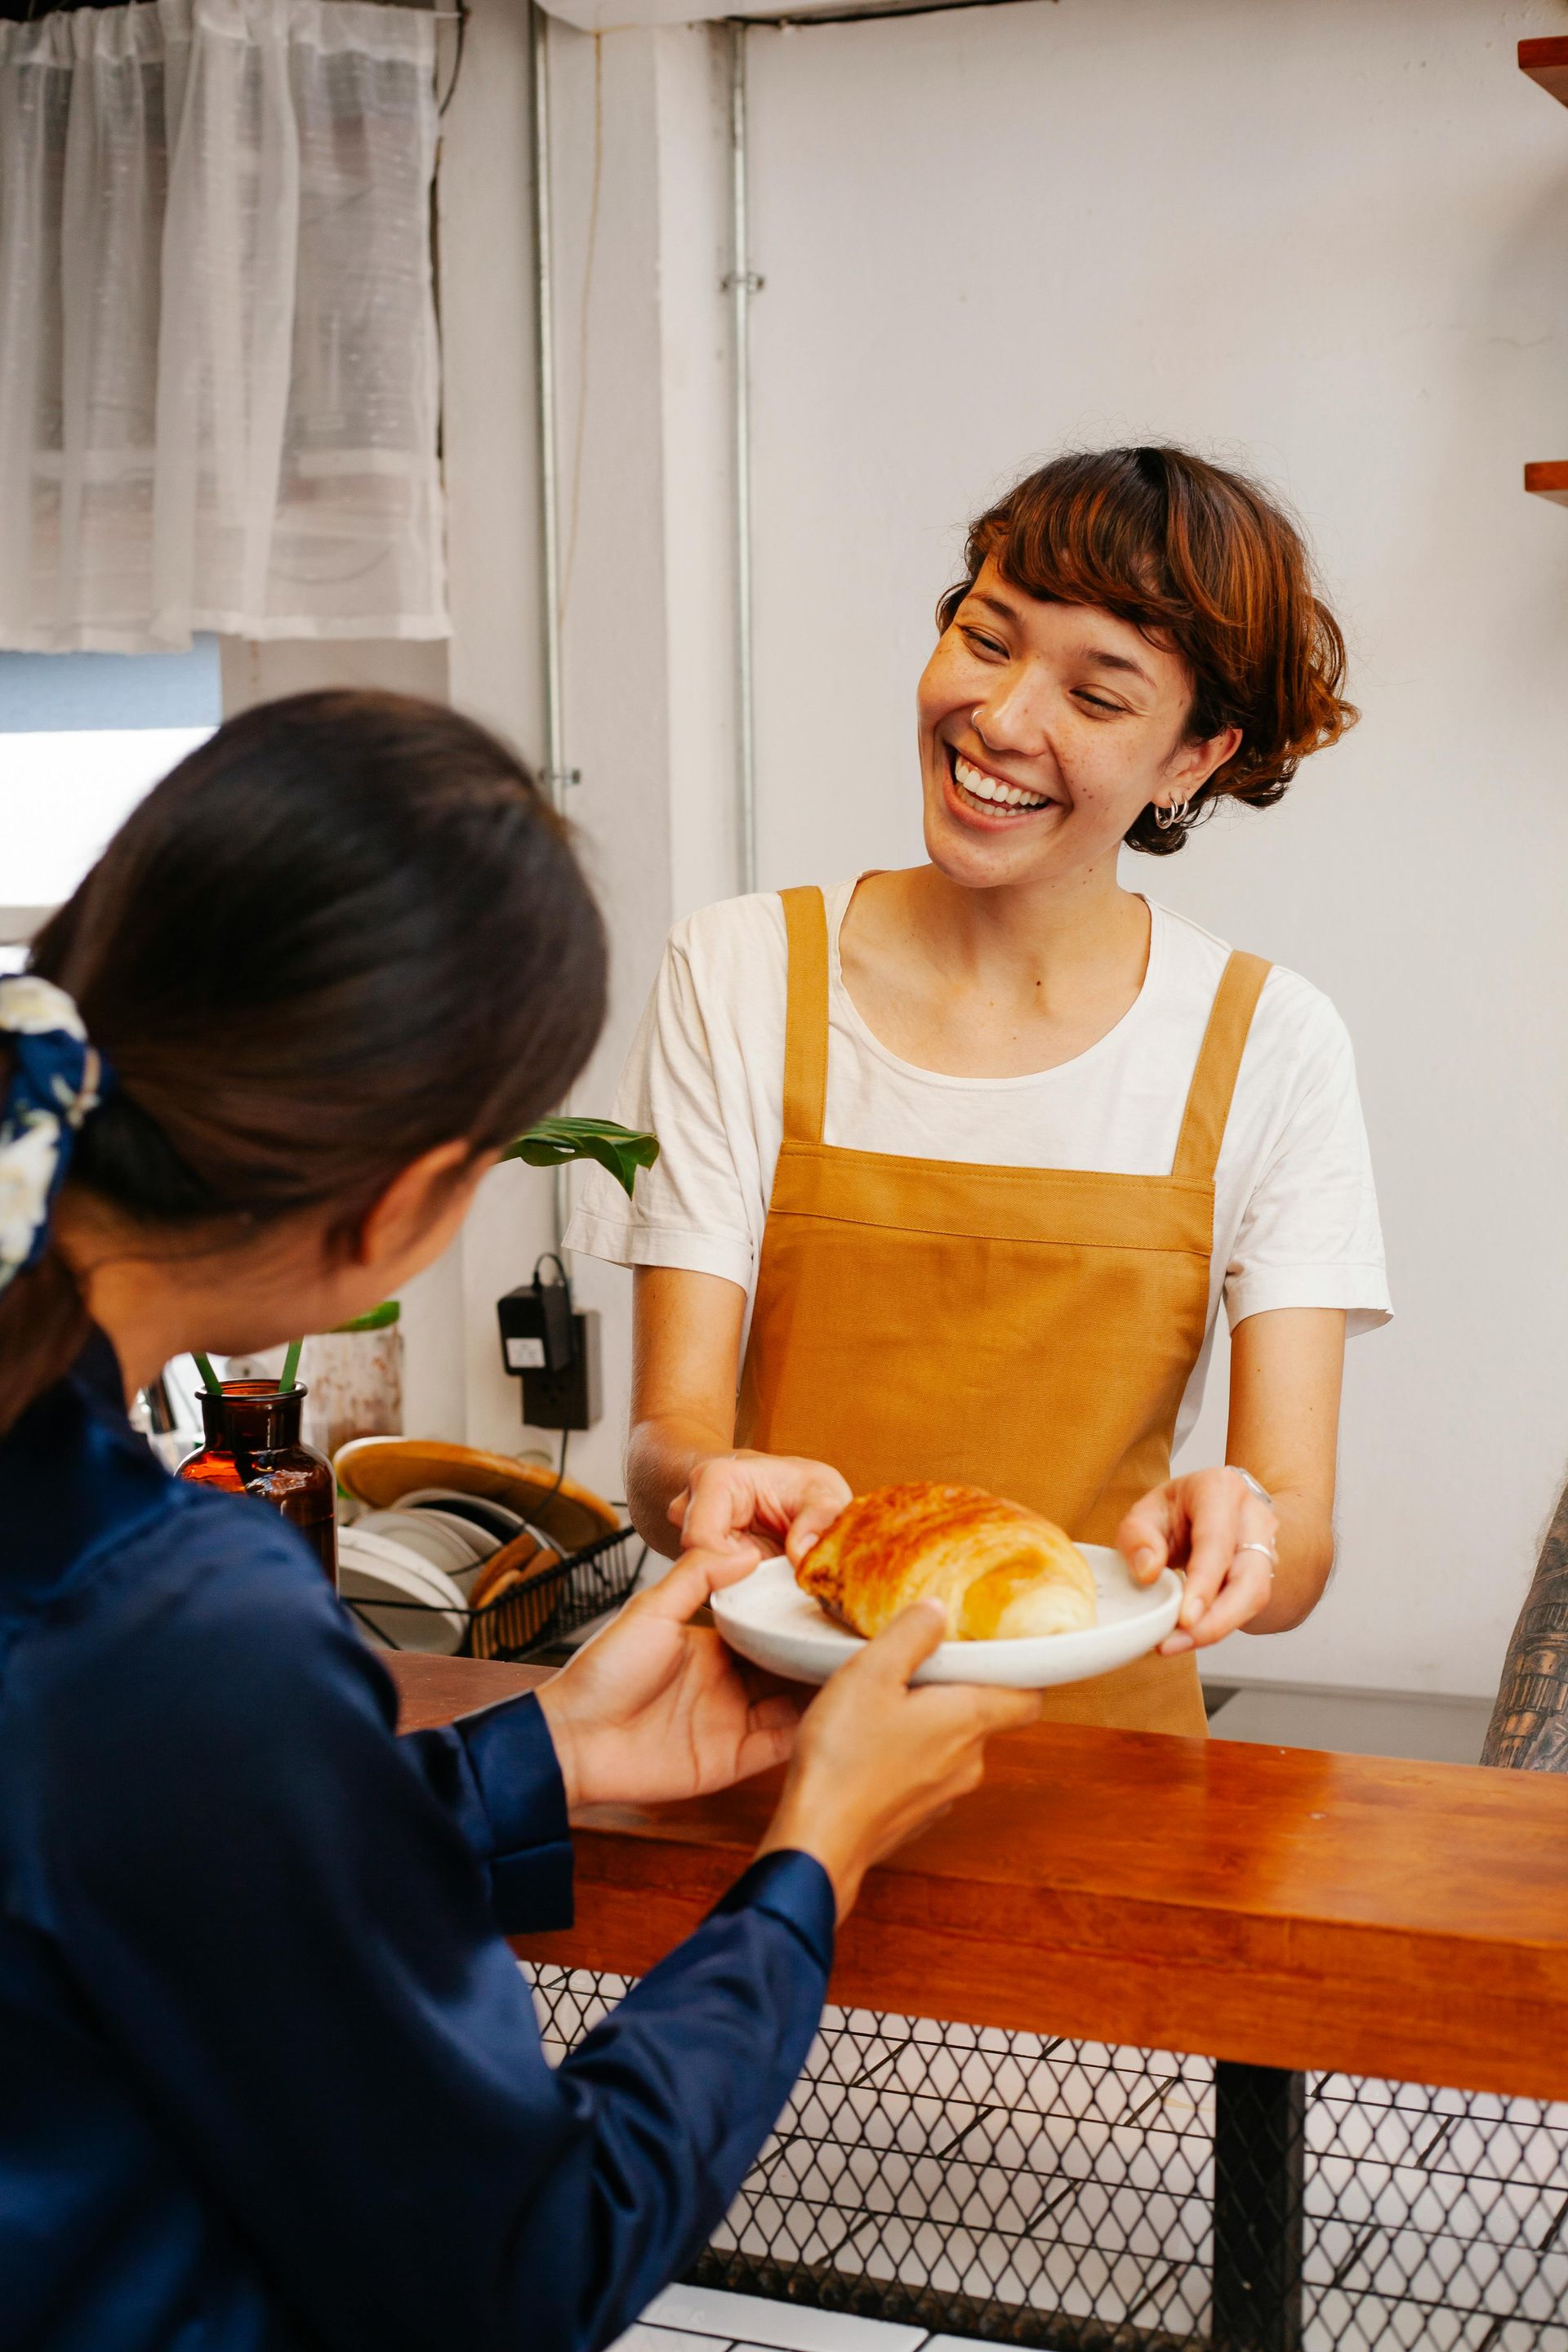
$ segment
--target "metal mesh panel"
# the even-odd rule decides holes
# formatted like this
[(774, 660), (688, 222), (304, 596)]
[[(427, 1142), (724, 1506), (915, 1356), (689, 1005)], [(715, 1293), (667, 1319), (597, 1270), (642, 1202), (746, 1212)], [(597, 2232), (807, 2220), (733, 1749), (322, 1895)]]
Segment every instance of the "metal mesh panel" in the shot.
[[(790, 2106), (695, 2273), (703, 2283), (975, 2337), (1077, 2352), (1568, 2352), (1568, 2107), (1336, 2075), (1300, 2076), (1194, 2058), (830, 2008)], [(627, 1988), (627, 1979), (559, 1969), (531, 1971), (548, 2053), (558, 2059)]]
[(1562, 2352), (1568, 2342), (1568, 2106), (1332, 2075), (1310, 2078), (1305, 2195), (1308, 2235), (1307, 2308), (1318, 2344), (1466, 2347), (1466, 2352)]

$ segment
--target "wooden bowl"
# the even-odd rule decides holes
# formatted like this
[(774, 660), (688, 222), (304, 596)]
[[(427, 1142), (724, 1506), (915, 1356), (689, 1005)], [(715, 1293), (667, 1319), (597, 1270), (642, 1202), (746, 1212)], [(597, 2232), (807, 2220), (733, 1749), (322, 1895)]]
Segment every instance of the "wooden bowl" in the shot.
[(560, 1481), (547, 1469), (509, 1456), (431, 1439), (373, 1436), (350, 1441), (336, 1454), (333, 1466), (340, 1485), (354, 1498), (381, 1508), (395, 1506), (406, 1494), (424, 1486), (441, 1486), (507, 1504), (568, 1553), (617, 1529), (622, 1519), (605, 1500), (568, 1478)]

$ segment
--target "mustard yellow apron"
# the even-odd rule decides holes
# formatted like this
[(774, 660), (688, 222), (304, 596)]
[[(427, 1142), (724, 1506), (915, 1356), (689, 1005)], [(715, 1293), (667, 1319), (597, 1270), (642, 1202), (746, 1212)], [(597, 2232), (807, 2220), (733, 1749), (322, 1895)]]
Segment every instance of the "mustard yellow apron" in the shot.
[[(823, 1139), (827, 1065), (828, 948), (825, 900), (814, 887), (782, 893), (790, 950), (783, 1139), (768, 1213), (738, 1410), (737, 1444), (833, 1463), (856, 1492), (913, 1479), (976, 1484), (1034, 1507), (1083, 1541), (1109, 1544), (1128, 1507), (1167, 1477), (1180, 1402), (1205, 1340), (1210, 1278), (1215, 1164), (1266, 961), (1236, 952), (1226, 963), (1194, 1073), (1172, 1173), (1153, 1176), (958, 1163), (828, 1147)], [(1201, 1736), (1206, 1724), (1194, 1656), (1149, 1657), (1103, 1677), (1046, 1693), (1049, 1719)]]

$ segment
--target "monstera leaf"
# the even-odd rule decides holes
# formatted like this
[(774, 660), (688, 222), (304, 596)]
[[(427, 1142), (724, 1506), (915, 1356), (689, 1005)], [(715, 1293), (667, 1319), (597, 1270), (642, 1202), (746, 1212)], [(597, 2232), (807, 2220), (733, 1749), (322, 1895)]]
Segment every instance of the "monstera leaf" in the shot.
[(637, 1170), (652, 1166), (658, 1157), (660, 1147), (653, 1135), (626, 1129), (612, 1121), (589, 1118), (548, 1118), (530, 1128), (501, 1155), (505, 1159), (518, 1159), (533, 1167), (553, 1166), (576, 1160), (590, 1159), (607, 1170), (631, 1197)]

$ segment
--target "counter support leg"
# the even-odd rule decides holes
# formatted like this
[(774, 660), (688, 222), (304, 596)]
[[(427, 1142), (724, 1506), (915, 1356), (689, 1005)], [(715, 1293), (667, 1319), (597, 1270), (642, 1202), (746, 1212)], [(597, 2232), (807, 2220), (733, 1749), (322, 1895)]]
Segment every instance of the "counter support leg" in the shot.
[(1305, 2105), (1305, 2076), (1273, 2068), (1216, 2060), (1215, 2067), (1212, 2338), (1214, 2352), (1300, 2352), (1301, 2342), (1302, 2208)]

